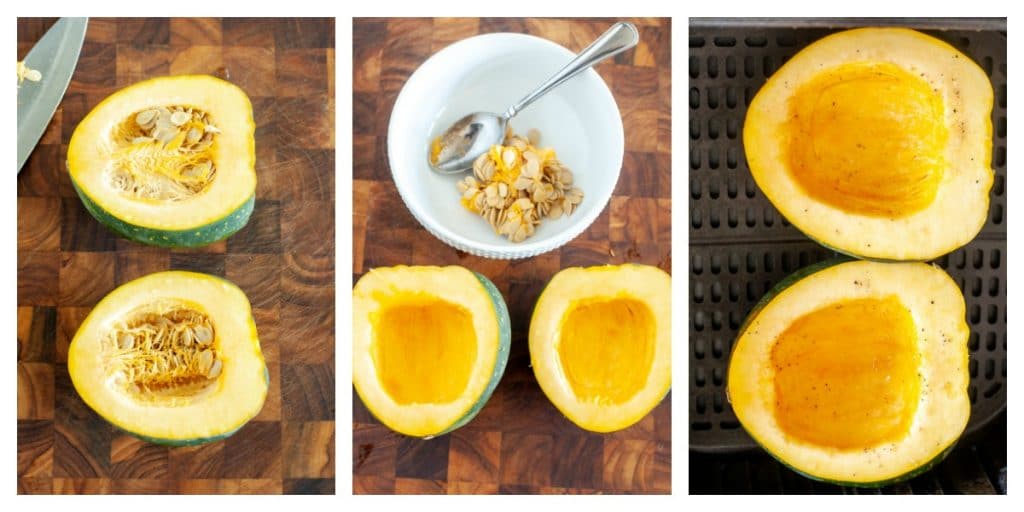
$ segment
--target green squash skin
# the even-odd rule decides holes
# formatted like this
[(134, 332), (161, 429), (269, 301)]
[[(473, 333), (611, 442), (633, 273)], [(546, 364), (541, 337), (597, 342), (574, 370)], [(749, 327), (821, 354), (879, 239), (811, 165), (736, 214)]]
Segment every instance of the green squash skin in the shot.
[(510, 350), (511, 342), (510, 316), (503, 297), (492, 281), (477, 272), (473, 272), (490, 297), (498, 323), (499, 339), (499, 346), (494, 368), (491, 376), (488, 385), (470, 410), (453, 424), (435, 436), (423, 437), (428, 439), (449, 433), (467, 424), (483, 409), (499, 383), (505, 371)]
[[(755, 437), (748, 431), (746, 431), (759, 447), (787, 468), (802, 476), (811, 480), (847, 487), (870, 488), (878, 488), (903, 482), (913, 478), (931, 469), (943, 460), (956, 447), (956, 440), (933, 459), (903, 474), (891, 479), (873, 482), (851, 482), (826, 479), (807, 473), (795, 468), (773, 452), (769, 450)], [(758, 315), (772, 300), (786, 289), (808, 276), (836, 265), (858, 260), (844, 255), (829, 259), (803, 268), (786, 277), (773, 287), (753, 308), (739, 329), (736, 339), (740, 338)], [(735, 339), (730, 351), (730, 364), (726, 367), (731, 369), (731, 360), (735, 352)], [(726, 390), (727, 401), (731, 402), (727, 385)], [(729, 382), (727, 373), (725, 382)]]
[[(508, 309), (503, 297), (491, 280), (476, 272), (472, 272), (486, 291), (491, 301), (498, 325), (498, 351), (492, 373), (487, 386), (470, 409), (460, 418), (439, 433), (421, 437), (427, 440), (450, 433), (467, 424), (481, 411), (489, 400), (500, 381), (505, 371), (510, 350), (511, 342), (511, 327)], [(387, 424), (378, 417), (377, 420), (386, 425)], [(372, 410), (368, 407), (366, 408), (373, 414)]]
[(139, 226), (123, 221), (104, 210), (83, 192), (73, 178), (72, 183), (86, 210), (98, 221), (109, 229), (125, 238), (147, 245), (169, 248), (193, 248), (205, 246), (227, 238), (243, 228), (248, 222), (254, 209), (255, 193), (250, 196), (248, 200), (232, 213), (214, 222), (188, 230), (161, 230)]

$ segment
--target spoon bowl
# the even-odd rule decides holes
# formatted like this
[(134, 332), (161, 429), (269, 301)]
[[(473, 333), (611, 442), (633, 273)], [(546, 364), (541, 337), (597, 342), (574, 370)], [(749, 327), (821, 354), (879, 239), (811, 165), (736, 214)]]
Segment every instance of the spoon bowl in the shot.
[(506, 110), (503, 115), (481, 112), (467, 115), (452, 125), (440, 136), (432, 141), (428, 157), (429, 164), (435, 171), (446, 174), (453, 174), (471, 169), (474, 161), (493, 146), (503, 141), (509, 121), (521, 111), (546, 94), (580, 73), (609, 58), (633, 47), (639, 42), (639, 32), (633, 24), (626, 22), (618, 22), (608, 29), (552, 76)]
[(432, 142), (429, 159), (431, 167), (436, 171), (443, 174), (458, 174), (471, 169), (475, 160), (490, 149), (492, 145), (500, 143), (505, 135), (509, 120), (498, 114), (482, 112), (467, 115), (460, 119)]

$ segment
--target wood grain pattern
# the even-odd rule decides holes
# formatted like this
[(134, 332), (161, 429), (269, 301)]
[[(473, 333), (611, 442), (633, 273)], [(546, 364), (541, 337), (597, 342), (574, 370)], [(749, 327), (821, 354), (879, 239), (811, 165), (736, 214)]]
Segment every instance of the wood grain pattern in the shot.
[[(152, 493), (219, 494), (334, 493), (334, 140), (333, 67), (334, 23), (332, 19), (91, 19), (79, 63), (66, 95), (41, 140), (18, 177), (18, 492), (67, 494)], [(250, 298), (272, 381), (266, 402), (259, 415), (230, 439), (198, 447), (171, 448), (150, 444), (118, 431), (88, 408), (73, 389), (66, 367), (68, 344), (93, 306), (116, 286), (146, 274), (169, 269), (187, 269), (224, 276), (239, 285)], [(142, 246), (120, 238), (99, 224), (86, 212), (70, 184), (65, 163), (68, 140), (80, 119), (107, 95), (134, 82), (161, 74), (210, 73), (239, 84), (252, 99), (256, 123), (258, 189), (255, 211), (247, 227), (229, 239), (197, 250), (167, 250)], [(45, 33), (54, 19), (18, 19), (19, 59)]]
[(558, 412), (538, 387), (529, 364), (526, 334), (532, 307), (547, 281), (563, 267), (640, 262), (671, 270), (671, 189), (670, 146), (671, 104), (670, 19), (633, 19), (641, 30), (641, 44), (596, 68), (611, 89), (622, 113), (626, 142), (622, 172), (610, 203), (589, 229), (561, 249), (522, 261), (487, 260), (458, 252), (426, 232), (404, 206), (391, 179), (386, 156), (387, 122), (399, 91), (413, 71), (432, 53), (455, 41), (481, 33), (511, 31), (548, 38), (578, 52), (617, 19), (436, 19), (355, 19), (353, 26), (353, 276), (356, 280), (371, 268), (404, 264), (463, 265), (492, 279), (507, 301), (513, 326), (512, 347), (506, 372), (495, 393), (474, 421), (454, 433), (427, 441), (402, 437), (377, 422), (353, 392), (353, 487), (356, 494), (637, 493), (669, 493), (671, 449), (670, 396), (634, 427), (607, 436), (581, 431)]

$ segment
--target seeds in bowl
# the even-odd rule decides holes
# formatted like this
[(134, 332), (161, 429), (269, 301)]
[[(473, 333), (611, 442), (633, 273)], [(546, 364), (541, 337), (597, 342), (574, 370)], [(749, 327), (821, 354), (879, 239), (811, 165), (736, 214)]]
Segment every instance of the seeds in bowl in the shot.
[(461, 203), (467, 209), (478, 214), (490, 224), (496, 233), (515, 243), (521, 242), (533, 235), (541, 221), (548, 218), (555, 219), (572, 213), (583, 200), (583, 190), (573, 186), (573, 173), (557, 157), (553, 149), (539, 148), (540, 132), (532, 128), (525, 137), (508, 132), (502, 144), (494, 146), (474, 162), (473, 174), (456, 183), (462, 196)]

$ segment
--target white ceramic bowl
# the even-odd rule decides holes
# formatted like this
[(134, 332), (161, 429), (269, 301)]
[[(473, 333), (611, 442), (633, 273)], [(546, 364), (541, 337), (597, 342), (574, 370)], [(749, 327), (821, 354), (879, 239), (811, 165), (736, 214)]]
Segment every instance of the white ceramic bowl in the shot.
[(569, 62), (575, 54), (554, 42), (528, 35), (503, 33), (475, 36), (450, 45), (433, 55), (414, 72), (399, 94), (390, 117), (388, 135), (388, 156), (394, 181), (401, 196), (411, 213), (429, 232), (455, 248), (479, 256), (508, 259), (530, 257), (558, 248), (579, 235), (596, 219), (611, 197), (622, 163), (624, 143), (621, 115), (608, 87), (593, 69), (587, 70), (552, 91), (516, 116), (511, 123), (516, 133), (524, 134), (533, 127), (541, 131), (541, 146), (554, 148), (560, 160), (574, 172), (574, 185), (584, 190), (584, 200), (573, 215), (543, 220), (533, 236), (518, 245), (495, 233), (486, 221), (461, 206), (456, 182), (468, 174), (442, 175), (432, 171), (427, 164), (428, 143), (462, 115), (477, 111), (501, 112)]

